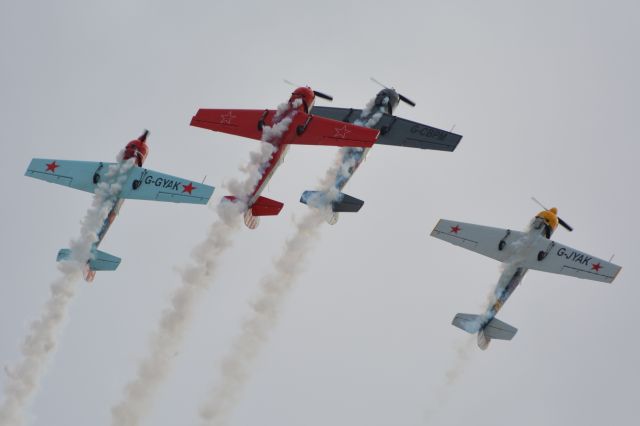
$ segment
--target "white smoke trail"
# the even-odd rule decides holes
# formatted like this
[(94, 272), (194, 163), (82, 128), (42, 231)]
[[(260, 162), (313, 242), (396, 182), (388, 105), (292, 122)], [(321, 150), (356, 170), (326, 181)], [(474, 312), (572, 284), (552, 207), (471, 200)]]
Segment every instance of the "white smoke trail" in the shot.
[(181, 270), (181, 284), (174, 292), (171, 298), (170, 306), (163, 311), (157, 329), (150, 338), (148, 355), (138, 365), (136, 377), (125, 386), (123, 399), (111, 408), (112, 425), (138, 425), (149, 411), (153, 398), (169, 374), (175, 353), (183, 342), (185, 333), (190, 325), (196, 303), (212, 281), (212, 277), (218, 266), (218, 258), (232, 243), (231, 238), (239, 226), (240, 206), (234, 203), (222, 202), (218, 208), (220, 217), (225, 219), (213, 223), (209, 229), (206, 239), (195, 248), (191, 255), (191, 264)]
[(217, 213), (221, 220), (212, 224), (205, 240), (194, 249), (191, 255), (191, 264), (181, 270), (181, 285), (175, 290), (171, 300), (171, 306), (163, 311), (157, 329), (150, 338), (148, 355), (139, 363), (135, 378), (125, 385), (123, 399), (111, 408), (112, 426), (132, 426), (139, 425), (144, 417), (150, 410), (153, 398), (166, 379), (172, 367), (173, 355), (181, 345), (192, 318), (196, 304), (204, 291), (208, 289), (218, 265), (218, 260), (221, 254), (232, 245), (232, 236), (239, 229), (240, 218), (246, 209), (250, 197), (269, 164), (276, 149), (277, 141), (287, 130), (296, 111), (288, 113), (283, 119), (282, 117), (289, 109), (289, 103), (283, 103), (278, 108), (274, 126), (263, 126), (262, 143), (258, 150), (250, 153), (250, 162), (239, 169), (246, 174), (244, 180), (232, 179), (227, 185), (232, 195), (236, 197), (236, 202), (224, 201), (217, 206)]
[(14, 426), (24, 424), (25, 411), (27, 403), (39, 387), (47, 360), (57, 345), (57, 333), (65, 317), (69, 304), (75, 293), (77, 283), (87, 262), (92, 257), (92, 248), (98, 240), (97, 234), (114, 204), (133, 164), (133, 160), (121, 161), (122, 156), (118, 155), (118, 163), (110, 166), (102, 181), (97, 185), (92, 204), (81, 223), (80, 237), (71, 241), (71, 259), (59, 263), (58, 268), (63, 275), (53, 282), (50, 288), (51, 294), (49, 299), (45, 304), (41, 317), (31, 323), (29, 333), (25, 338), (21, 348), (22, 359), (7, 372), (8, 381), (5, 388), (5, 399), (0, 409), (0, 426)]
[(274, 119), (276, 123), (272, 126), (263, 126), (262, 136), (261, 140), (266, 143), (262, 143), (259, 150), (250, 154), (250, 163), (240, 169), (249, 176), (241, 181), (233, 178), (227, 185), (227, 186), (232, 195), (236, 197), (238, 201), (246, 205), (249, 201), (249, 198), (258, 184), (278, 147), (278, 141), (288, 129), (296, 113), (296, 108), (301, 105), (302, 101), (297, 99), (291, 104), (287, 103), (283, 103), (278, 106)]
[[(251, 316), (243, 322), (241, 334), (233, 341), (231, 351), (222, 359), (220, 382), (211, 392), (200, 408), (200, 417), (204, 425), (225, 425), (249, 377), (251, 366), (261, 349), (265, 345), (272, 330), (275, 326), (285, 298), (295, 281), (302, 271), (307, 256), (311, 250), (313, 243), (318, 240), (320, 227), (327, 215), (331, 214), (331, 203), (337, 199), (340, 193), (336, 182), (342, 177), (353, 173), (355, 164), (346, 154), (350, 148), (343, 148), (339, 152), (334, 163), (327, 171), (325, 176), (321, 181), (319, 195), (308, 203), (313, 207), (300, 221), (296, 222), (296, 229), (294, 235), (286, 241), (284, 249), (274, 263), (275, 272), (264, 278), (260, 285), (260, 294), (252, 306)], [(369, 118), (365, 123), (370, 126), (374, 126), (383, 114), (372, 114), (376, 119)], [(363, 118), (370, 114), (370, 107), (366, 114), (363, 111)]]
[(221, 365), (221, 381), (201, 407), (200, 416), (205, 424), (218, 425), (225, 424), (248, 378), (250, 367), (275, 325), (284, 299), (302, 270), (304, 261), (312, 246), (312, 242), (317, 240), (319, 227), (324, 222), (324, 214), (319, 210), (310, 210), (296, 225), (296, 232), (285, 244), (285, 249), (275, 263), (275, 273), (262, 280), (259, 297), (252, 305), (252, 313), (250, 318), (243, 322), (242, 332), (233, 343), (230, 353), (226, 355)]

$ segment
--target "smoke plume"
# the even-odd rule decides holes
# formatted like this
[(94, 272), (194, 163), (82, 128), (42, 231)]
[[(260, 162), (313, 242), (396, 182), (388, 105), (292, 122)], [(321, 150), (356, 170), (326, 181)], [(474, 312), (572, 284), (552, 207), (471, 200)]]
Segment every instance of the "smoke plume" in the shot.
[(0, 426), (14, 426), (24, 424), (26, 404), (38, 389), (45, 369), (45, 365), (58, 343), (58, 331), (66, 315), (69, 304), (75, 294), (76, 286), (86, 264), (92, 256), (93, 245), (98, 241), (98, 233), (113, 206), (133, 164), (133, 160), (122, 161), (121, 153), (118, 157), (119, 162), (110, 166), (103, 179), (96, 187), (92, 204), (81, 223), (80, 236), (70, 243), (71, 254), (70, 259), (60, 262), (58, 268), (62, 275), (51, 284), (50, 289), (51, 294), (42, 311), (40, 318), (31, 323), (29, 332), (21, 346), (21, 360), (13, 367), (7, 370), (8, 380), (5, 389), (5, 399), (0, 409)]
[(218, 266), (219, 258), (232, 244), (232, 237), (240, 226), (240, 217), (246, 210), (251, 197), (256, 187), (270, 163), (277, 148), (278, 139), (286, 132), (295, 114), (295, 110), (289, 112), (289, 103), (283, 103), (278, 108), (273, 126), (264, 126), (261, 144), (257, 151), (251, 152), (249, 163), (239, 169), (246, 175), (242, 180), (232, 179), (227, 186), (232, 195), (236, 197), (235, 201), (224, 200), (216, 207), (220, 220), (213, 223), (209, 229), (206, 239), (191, 252), (191, 265), (180, 269), (181, 284), (174, 292), (169, 307), (163, 311), (157, 329), (150, 338), (148, 355), (138, 364), (136, 377), (125, 386), (122, 400), (111, 408), (112, 426), (138, 426), (151, 407), (152, 401), (171, 370), (174, 354), (182, 344), (186, 332), (191, 322), (196, 305), (202, 294), (210, 286)]
[[(252, 310), (249, 318), (243, 322), (241, 334), (234, 340), (230, 352), (222, 359), (220, 381), (210, 393), (200, 408), (200, 418), (204, 424), (218, 426), (225, 425), (242, 392), (249, 377), (253, 362), (259, 354), (261, 349), (266, 343), (276, 323), (286, 296), (302, 271), (306, 259), (319, 235), (319, 230), (326, 217), (332, 214), (331, 203), (338, 199), (341, 189), (363, 159), (363, 150), (359, 148), (341, 148), (334, 163), (327, 171), (320, 183), (321, 190), (308, 204), (313, 207), (295, 224), (296, 228), (293, 236), (288, 239), (281, 254), (274, 262), (275, 271), (261, 280), (258, 298), (251, 306)], [(370, 108), (364, 111), (358, 124), (374, 126), (382, 115), (377, 113), (372, 114)]]

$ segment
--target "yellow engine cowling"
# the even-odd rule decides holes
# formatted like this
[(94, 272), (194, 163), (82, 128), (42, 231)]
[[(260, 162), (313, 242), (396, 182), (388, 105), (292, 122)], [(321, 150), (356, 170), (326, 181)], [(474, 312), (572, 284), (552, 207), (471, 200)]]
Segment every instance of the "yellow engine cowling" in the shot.
[(544, 220), (546, 224), (550, 227), (552, 231), (555, 231), (557, 227), (559, 222), (557, 214), (557, 208), (554, 207), (548, 210), (543, 210), (535, 216)]

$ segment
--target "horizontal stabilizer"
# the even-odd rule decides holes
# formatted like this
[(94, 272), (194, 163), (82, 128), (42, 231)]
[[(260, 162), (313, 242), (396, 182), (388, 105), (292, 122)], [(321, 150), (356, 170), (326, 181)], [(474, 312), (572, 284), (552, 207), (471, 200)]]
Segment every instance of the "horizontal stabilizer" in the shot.
[(344, 193), (339, 193), (335, 200), (331, 201), (328, 198), (328, 193), (321, 191), (304, 191), (300, 199), (300, 202), (315, 208), (322, 208), (330, 203), (333, 212), (358, 212), (365, 202)]
[[(91, 271), (113, 271), (117, 269), (121, 261), (120, 258), (99, 250), (95, 250), (94, 258), (89, 260), (88, 265)], [(57, 256), (57, 261), (63, 261), (71, 259), (71, 249), (60, 249)]]
[(506, 323), (501, 321), (494, 317), (484, 328), (484, 332), (485, 336), (491, 339), (510, 340), (514, 337), (517, 332), (516, 328)]
[(482, 316), (473, 314), (457, 313), (453, 320), (451, 324), (469, 333), (474, 334), (478, 332), (481, 328), (482, 324)]
[(64, 261), (72, 259), (71, 258), (71, 250), (69, 249), (60, 249), (57, 255), (56, 261), (61, 262), (59, 261)]
[(271, 216), (278, 215), (282, 209), (284, 204), (280, 202), (264, 197), (260, 196), (252, 205), (251, 210), (253, 216)]

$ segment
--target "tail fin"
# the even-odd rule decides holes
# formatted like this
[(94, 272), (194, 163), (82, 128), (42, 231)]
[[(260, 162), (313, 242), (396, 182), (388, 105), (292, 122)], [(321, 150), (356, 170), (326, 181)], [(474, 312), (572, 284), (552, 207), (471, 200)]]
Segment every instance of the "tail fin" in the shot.
[(496, 318), (483, 325), (483, 316), (479, 315), (458, 313), (454, 318), (452, 322), (453, 325), (471, 334), (478, 333), (478, 346), (484, 351), (487, 347), (492, 339), (505, 340), (511, 340), (517, 332), (516, 328)]
[[(122, 259), (120, 258), (99, 250), (95, 250), (93, 258), (87, 262), (87, 267), (85, 271), (85, 280), (89, 282), (92, 281), (96, 271), (113, 271), (117, 269)], [(71, 256), (71, 249), (60, 249), (57, 256), (57, 261), (69, 260)]]
[[(365, 202), (347, 194), (340, 192), (334, 201), (330, 201), (332, 212), (358, 212)], [(327, 199), (327, 193), (322, 191), (304, 191), (300, 199), (301, 203), (309, 205), (311, 207), (319, 208), (329, 203)]]

